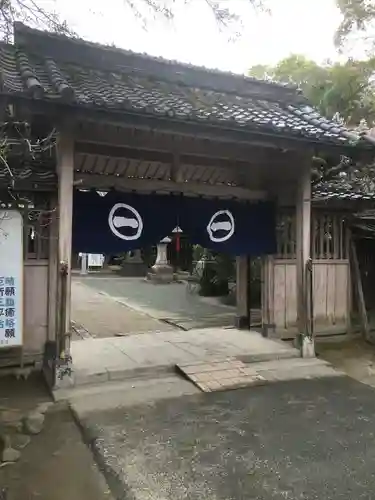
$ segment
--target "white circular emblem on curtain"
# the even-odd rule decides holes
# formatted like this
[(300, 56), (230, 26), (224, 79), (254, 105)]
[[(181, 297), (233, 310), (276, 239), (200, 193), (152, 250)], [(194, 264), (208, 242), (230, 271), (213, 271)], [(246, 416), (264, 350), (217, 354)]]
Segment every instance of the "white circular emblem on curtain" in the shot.
[(129, 241), (139, 239), (143, 230), (143, 221), (138, 211), (133, 207), (127, 204), (121, 203), (117, 203), (111, 208), (108, 218), (109, 227), (114, 235), (121, 239)]
[(235, 222), (234, 218), (232, 214), (229, 210), (219, 210), (212, 216), (207, 226), (207, 230), (209, 237), (212, 242), (218, 243), (226, 241), (231, 238), (234, 233), (235, 227)]

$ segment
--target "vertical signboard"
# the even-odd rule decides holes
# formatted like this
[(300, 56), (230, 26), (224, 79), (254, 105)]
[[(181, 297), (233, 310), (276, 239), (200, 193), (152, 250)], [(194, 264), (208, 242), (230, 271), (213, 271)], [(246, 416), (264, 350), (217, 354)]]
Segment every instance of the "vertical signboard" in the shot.
[(23, 329), (23, 222), (21, 214), (17, 211), (13, 210), (0, 210), (0, 348), (8, 347), (21, 346), (23, 341), (23, 337), (22, 333)]

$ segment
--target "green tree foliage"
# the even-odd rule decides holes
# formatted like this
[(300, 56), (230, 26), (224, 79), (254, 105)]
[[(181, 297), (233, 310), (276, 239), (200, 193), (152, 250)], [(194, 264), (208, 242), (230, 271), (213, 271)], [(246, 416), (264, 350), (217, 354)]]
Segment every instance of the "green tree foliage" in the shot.
[[(340, 117), (347, 125), (358, 133), (363, 132), (374, 126), (375, 118), (375, 58), (364, 61), (349, 60), (344, 63), (328, 63), (320, 65), (300, 55), (293, 55), (282, 60), (276, 66), (265, 66), (259, 65), (250, 69), (249, 74), (254, 77), (297, 86), (317, 109), (324, 115), (331, 118)], [(345, 159), (338, 165), (329, 165), (324, 159), (316, 158), (313, 163), (312, 171), (314, 188), (327, 193), (358, 193), (365, 194), (371, 191), (374, 185), (374, 165), (360, 167), (353, 165)]]
[(375, 122), (375, 86), (374, 82), (375, 66), (375, 59), (360, 61), (349, 60), (344, 63), (327, 63), (323, 65), (319, 65), (301, 55), (293, 55), (282, 60), (275, 66), (255, 66), (250, 69), (249, 74), (254, 77), (288, 84), (293, 84), (300, 88), (304, 94), (321, 113), (331, 118), (338, 114), (349, 125), (357, 125), (363, 118), (369, 123)]
[(336, 34), (335, 41), (338, 46), (342, 46), (347, 39), (349, 35), (360, 32), (364, 34), (369, 31), (373, 34), (369, 33), (370, 37), (375, 41), (374, 35), (375, 21), (375, 4), (374, 0), (336, 0), (337, 5), (343, 15), (343, 19)]

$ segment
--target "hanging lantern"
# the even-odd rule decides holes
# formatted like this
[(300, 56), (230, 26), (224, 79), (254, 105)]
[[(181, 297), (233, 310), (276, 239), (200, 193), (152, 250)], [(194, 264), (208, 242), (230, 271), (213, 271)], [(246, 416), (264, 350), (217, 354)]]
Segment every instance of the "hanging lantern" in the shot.
[(179, 253), (181, 249), (181, 243), (180, 236), (182, 232), (181, 228), (179, 226), (175, 226), (177, 227), (171, 232), (176, 234), (176, 238), (175, 243), (176, 247), (176, 252)]

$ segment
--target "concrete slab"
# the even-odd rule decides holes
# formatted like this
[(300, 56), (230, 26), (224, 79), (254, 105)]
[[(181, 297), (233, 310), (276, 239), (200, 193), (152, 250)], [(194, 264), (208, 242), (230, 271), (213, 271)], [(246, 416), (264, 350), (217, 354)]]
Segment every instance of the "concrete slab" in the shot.
[(162, 399), (166, 399), (196, 394), (200, 393), (199, 389), (189, 382), (173, 374), (168, 376), (149, 379), (114, 382), (106, 385), (106, 389), (104, 392), (99, 386), (92, 386), (78, 387), (71, 391), (60, 392), (61, 401), (68, 399), (73, 412), (81, 417), (93, 412), (113, 410), (117, 408), (122, 408), (140, 404), (146, 401), (150, 402)]
[(263, 338), (258, 332), (247, 332), (233, 329), (215, 328), (195, 330), (187, 332), (164, 332), (149, 334), (142, 334), (116, 338), (103, 338), (72, 342), (72, 354), (74, 371), (73, 376), (75, 384), (97, 383), (149, 375), (154, 371), (171, 372), (176, 364), (187, 364), (196, 361), (211, 360), (230, 356), (252, 361), (264, 361), (278, 359), (285, 357), (289, 359), (299, 357), (299, 351), (281, 342)]
[(346, 377), (334, 377), (321, 380), (307, 380), (218, 393), (194, 395), (123, 408), (113, 411), (81, 413), (78, 406), (76, 412), (86, 439), (90, 443), (116, 498), (177, 500), (230, 499), (284, 500), (317, 499), (336, 500), (352, 498), (371, 500), (375, 489), (375, 446), (372, 416), (375, 412), (375, 393), (373, 389)]
[[(164, 372), (147, 372), (145, 377), (134, 378), (130, 380), (110, 380), (103, 391), (103, 384), (78, 385), (70, 389), (63, 389), (56, 392), (56, 400), (68, 400), (75, 412), (81, 416), (92, 412), (112, 410), (161, 399), (178, 397), (205, 392), (220, 391), (239, 388), (245, 386), (252, 386), (298, 379), (330, 378), (344, 375), (340, 372), (336, 371), (326, 362), (315, 359), (295, 359), (250, 364), (246, 365), (240, 361), (231, 359), (206, 362), (204, 363), (198, 362), (185, 366), (185, 372), (189, 379), (185, 379), (175, 372), (168, 374)], [(238, 376), (240, 371), (242, 376)]]

